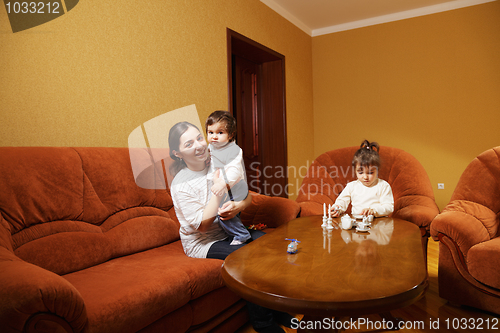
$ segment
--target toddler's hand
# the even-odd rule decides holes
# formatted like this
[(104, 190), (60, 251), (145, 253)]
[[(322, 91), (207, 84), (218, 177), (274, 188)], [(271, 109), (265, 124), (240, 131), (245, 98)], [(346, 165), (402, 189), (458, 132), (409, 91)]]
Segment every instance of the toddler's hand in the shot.
[(217, 169), (215, 173), (214, 174), (213, 182), (214, 182), (213, 186), (211, 188), (212, 195), (221, 196), (225, 193), (226, 189), (226, 184), (224, 180), (220, 176), (220, 169)]
[(211, 188), (212, 195), (221, 196), (225, 193), (226, 189), (226, 185), (224, 181), (217, 181), (219, 182), (215, 183), (214, 184)]
[(334, 205), (332, 206), (331, 207), (331, 215), (332, 217), (336, 217), (340, 216), (341, 212), (339, 207), (335, 205)]
[(375, 213), (374, 209), (366, 208), (367, 209), (363, 209), (361, 215), (365, 216), (374, 215), (375, 215)]

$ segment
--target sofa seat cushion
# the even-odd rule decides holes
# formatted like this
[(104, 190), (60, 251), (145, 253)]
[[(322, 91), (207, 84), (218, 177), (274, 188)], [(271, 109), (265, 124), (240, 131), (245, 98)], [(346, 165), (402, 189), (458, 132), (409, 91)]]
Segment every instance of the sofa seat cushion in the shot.
[(484, 242), (480, 243), (474, 246), (468, 251), (467, 258), (467, 262), (469, 273), (477, 280), (482, 283), (494, 288), (500, 289), (500, 270), (497, 269), (500, 267), (500, 237)]
[(168, 245), (123, 257), (117, 258), (87, 269), (62, 276), (67, 280), (78, 290), (84, 299), (88, 316), (87, 332), (135, 332), (195, 299), (224, 286), (220, 273), (222, 261), (213, 259), (200, 259), (190, 258), (185, 255), (180, 240)]

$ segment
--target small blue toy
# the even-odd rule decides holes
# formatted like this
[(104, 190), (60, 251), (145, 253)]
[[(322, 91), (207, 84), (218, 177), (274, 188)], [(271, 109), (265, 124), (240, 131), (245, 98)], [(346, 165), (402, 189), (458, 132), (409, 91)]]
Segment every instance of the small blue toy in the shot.
[(287, 248), (287, 252), (290, 254), (295, 254), (297, 252), (298, 248), (298, 243), (300, 243), (301, 242), (295, 239), (289, 239), (287, 238), (285, 239), (291, 241)]

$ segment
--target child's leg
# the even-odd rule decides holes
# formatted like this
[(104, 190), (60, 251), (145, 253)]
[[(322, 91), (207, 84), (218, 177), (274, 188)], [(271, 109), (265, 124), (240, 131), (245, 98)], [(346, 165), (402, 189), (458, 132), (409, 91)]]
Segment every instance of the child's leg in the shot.
[(237, 245), (242, 244), (249, 240), (251, 237), (250, 233), (242, 223), (238, 216), (228, 220), (222, 220), (218, 217), (219, 224), (221, 227), (228, 235), (233, 237), (233, 241), (230, 245)]
[[(233, 241), (230, 245), (237, 245), (242, 244), (249, 240), (251, 236), (247, 228), (243, 224), (240, 219), (239, 214), (231, 219), (225, 220), (221, 220), (218, 216), (219, 223), (222, 228), (229, 236), (233, 236)], [(245, 181), (241, 181), (236, 184), (232, 188), (237, 187), (237, 191), (235, 192), (238, 196), (237, 199), (232, 199), (237, 201), (244, 200), (248, 194), (248, 188)], [(229, 195), (226, 195), (222, 201), (220, 207), (225, 203), (231, 199)], [(241, 197), (245, 189), (246, 193)]]
[(217, 218), (219, 224), (226, 234), (233, 237), (234, 240), (235, 235), (233, 232), (233, 227), (232, 229), (231, 223), (227, 223), (231, 221), (229, 220), (221, 220), (219, 216)]
[(228, 220), (223, 221), (223, 225), (224, 224), (226, 229), (228, 229), (228, 234), (232, 235), (233, 237), (233, 241), (231, 244), (233, 245), (245, 243), (247, 241), (251, 238), (250, 232), (248, 230), (242, 223), (239, 217), (237, 216), (233, 218)]

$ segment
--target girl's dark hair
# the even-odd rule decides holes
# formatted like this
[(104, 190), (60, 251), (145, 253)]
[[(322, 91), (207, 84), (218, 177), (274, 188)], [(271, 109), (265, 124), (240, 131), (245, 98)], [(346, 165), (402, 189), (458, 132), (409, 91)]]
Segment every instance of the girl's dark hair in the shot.
[(174, 155), (173, 151), (179, 151), (180, 137), (190, 128), (188, 127), (193, 127), (199, 130), (198, 127), (188, 122), (180, 122), (171, 127), (169, 134), (168, 140), (169, 148), (169, 154), (174, 162), (169, 166), (169, 171), (173, 178), (181, 170), (186, 167), (185, 162), (180, 158)]
[(214, 112), (210, 114), (206, 121), (205, 126), (206, 131), (208, 132), (208, 127), (219, 122), (224, 123), (226, 131), (228, 132), (229, 142), (235, 141), (237, 128), (236, 125), (236, 120), (230, 112), (226, 111), (215, 111)]
[(354, 155), (352, 162), (353, 167), (356, 168), (357, 165), (364, 167), (373, 166), (380, 168), (381, 163), (379, 153), (379, 147), (378, 143), (374, 142), (369, 142), (368, 140), (364, 140), (361, 144), (359, 148)]

